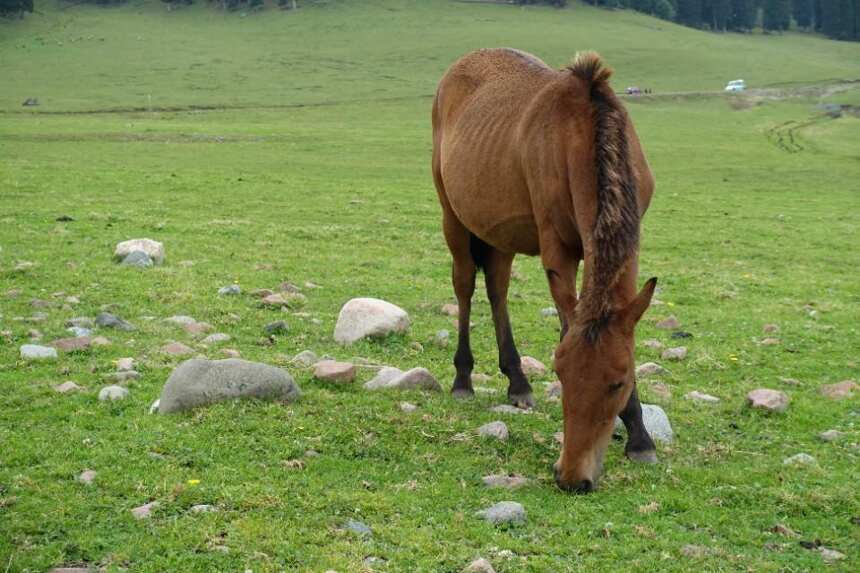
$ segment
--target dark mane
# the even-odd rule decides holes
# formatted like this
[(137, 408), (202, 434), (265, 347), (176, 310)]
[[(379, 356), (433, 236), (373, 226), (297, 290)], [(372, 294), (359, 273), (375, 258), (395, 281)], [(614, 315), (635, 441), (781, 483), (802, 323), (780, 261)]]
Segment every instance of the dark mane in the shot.
[(608, 321), (608, 317), (612, 310), (610, 298), (611, 289), (620, 277), (628, 260), (638, 249), (640, 220), (637, 189), (630, 164), (627, 134), (627, 112), (608, 84), (611, 72), (596, 53), (591, 52), (578, 55), (569, 69), (572, 74), (587, 84), (591, 101), (594, 126), (594, 156), (596, 164), (596, 217), (591, 231), (590, 250), (586, 257), (588, 281), (583, 286), (583, 295), (577, 307), (577, 323), (595, 340)]

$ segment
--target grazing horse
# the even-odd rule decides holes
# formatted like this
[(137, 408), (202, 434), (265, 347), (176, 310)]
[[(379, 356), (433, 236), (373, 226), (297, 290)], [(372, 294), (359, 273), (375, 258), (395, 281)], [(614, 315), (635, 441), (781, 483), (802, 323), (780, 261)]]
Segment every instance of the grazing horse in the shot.
[[(637, 294), (639, 226), (654, 190), (654, 180), (629, 117), (608, 83), (611, 72), (596, 53), (579, 54), (571, 65), (556, 71), (534, 56), (511, 48), (473, 51), (453, 64), (439, 83), (432, 110), (433, 142), (432, 171), (443, 213), (443, 233), (453, 258), (452, 280), (459, 306), (458, 345), (454, 359), (456, 374), (452, 390), (454, 397), (472, 396), (471, 372), (474, 362), (470, 346), (470, 311), (477, 270), (483, 268), (498, 344), (500, 369), (509, 379), (508, 398), (520, 407), (533, 405), (532, 388), (523, 373), (508, 317), (507, 296), (513, 258), (519, 253), (540, 256), (561, 322), (561, 341), (555, 352), (555, 369), (562, 384), (564, 435), (562, 454), (554, 466), (556, 482), (564, 490), (586, 492), (595, 489), (616, 416), (620, 415), (629, 433), (624, 453), (632, 460), (656, 463), (655, 445), (644, 427), (634, 376), (634, 327), (649, 305), (657, 282), (651, 278)], [(582, 294), (577, 299), (576, 280), (580, 261), (584, 262)]]

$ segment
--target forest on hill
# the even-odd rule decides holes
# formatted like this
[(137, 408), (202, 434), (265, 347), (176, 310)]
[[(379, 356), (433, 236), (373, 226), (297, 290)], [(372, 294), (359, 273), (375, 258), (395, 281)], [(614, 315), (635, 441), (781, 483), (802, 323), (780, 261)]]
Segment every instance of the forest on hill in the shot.
[[(820, 33), (837, 40), (860, 41), (860, 0), (582, 0), (587, 3), (609, 9), (630, 9), (690, 27), (718, 32), (748, 32), (759, 29), (767, 33), (776, 33), (791, 29)], [(231, 11), (240, 10), (263, 10), (266, 5), (265, 0), (204, 0), (214, 8)], [(19, 17), (34, 11), (36, 0), (0, 0), (0, 16)], [(522, 5), (545, 4), (561, 8), (568, 4), (568, 0), (499, 0), (499, 2)], [(308, 4), (313, 4), (315, 0), (274, 0), (274, 4), (281, 9), (295, 9)], [(128, 0), (83, 0), (79, 3), (102, 5), (122, 4)], [(160, 0), (172, 8), (193, 4), (196, 0)]]

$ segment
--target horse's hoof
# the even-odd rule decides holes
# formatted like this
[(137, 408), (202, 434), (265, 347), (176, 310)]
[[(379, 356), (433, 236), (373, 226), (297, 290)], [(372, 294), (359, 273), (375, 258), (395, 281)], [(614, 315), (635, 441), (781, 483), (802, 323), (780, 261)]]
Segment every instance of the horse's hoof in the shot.
[(658, 463), (656, 451), (652, 450), (647, 450), (645, 451), (632, 451), (626, 452), (626, 456), (632, 461), (639, 463), (650, 464), (654, 464)]
[(452, 397), (459, 400), (463, 400), (470, 399), (474, 397), (474, 390), (470, 388), (452, 388), (451, 393)]
[(523, 394), (512, 394), (508, 396), (510, 403), (517, 408), (526, 409), (534, 408), (535, 404), (534, 398), (531, 392)]

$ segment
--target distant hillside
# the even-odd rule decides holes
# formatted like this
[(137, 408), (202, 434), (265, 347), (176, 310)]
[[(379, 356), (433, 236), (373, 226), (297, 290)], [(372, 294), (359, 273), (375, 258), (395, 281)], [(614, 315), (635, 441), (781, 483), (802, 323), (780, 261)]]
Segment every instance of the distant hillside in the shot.
[(616, 68), (615, 86), (639, 85), (660, 92), (721, 90), (728, 79), (743, 78), (754, 87), (860, 78), (860, 44), (832, 41), (810, 34), (753, 35), (703, 32), (630, 11), (608, 11), (579, 3), (563, 8), (451, 2), (440, 0), (369, 0), (361, 2), (330, 2), (288, 11), (224, 12), (197, 5), (169, 11), (161, 2), (139, 2), (108, 8), (47, 4), (25, 19), (0, 22), (0, 52), (4, 81), (0, 83), (0, 110), (21, 110), (23, 100), (36, 97), (41, 105), (30, 109), (44, 112), (128, 108), (210, 106), (271, 106), (321, 104), (346, 100), (430, 96), (445, 68), (461, 54), (478, 47), (513, 46), (535, 53), (552, 65), (564, 65), (577, 50), (596, 49)]

